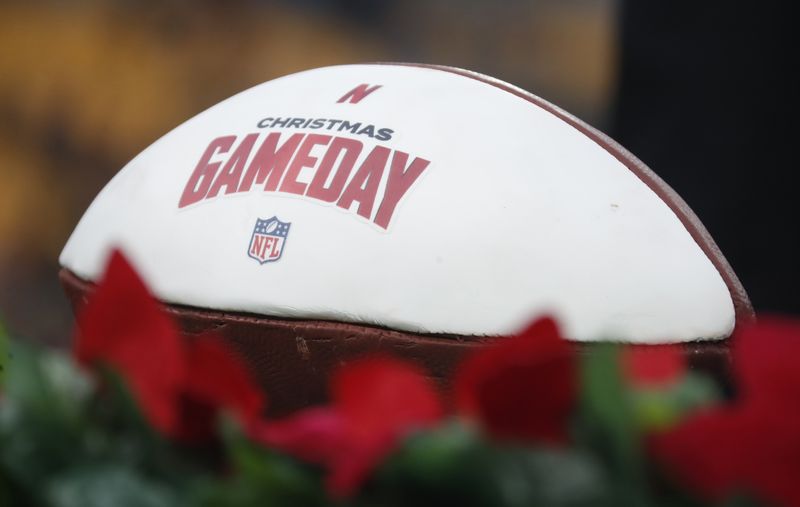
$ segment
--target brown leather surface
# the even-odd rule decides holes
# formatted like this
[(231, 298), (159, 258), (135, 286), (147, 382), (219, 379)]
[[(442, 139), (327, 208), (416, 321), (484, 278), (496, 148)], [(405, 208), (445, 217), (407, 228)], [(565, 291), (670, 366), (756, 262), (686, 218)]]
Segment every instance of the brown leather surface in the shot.
[[(362, 325), (336, 322), (309, 320), (293, 320), (168, 305), (167, 310), (177, 319), (184, 334), (189, 337), (210, 331), (218, 333), (231, 343), (249, 363), (258, 381), (269, 395), (269, 413), (278, 416), (325, 401), (327, 380), (332, 369), (355, 358), (369, 354), (387, 354), (409, 360), (421, 365), (444, 390), (448, 388), (456, 365), (465, 353), (483, 345), (488, 339), (475, 337), (440, 335), (421, 335)], [(708, 372), (724, 382), (728, 382), (729, 359), (727, 342), (715, 343), (694, 343), (685, 345), (684, 349), (691, 367)], [(92, 283), (81, 279), (66, 269), (61, 269), (59, 277), (76, 313), (83, 307), (94, 288)], [(582, 344), (580, 348), (581, 353), (588, 354), (593, 350), (591, 344)]]

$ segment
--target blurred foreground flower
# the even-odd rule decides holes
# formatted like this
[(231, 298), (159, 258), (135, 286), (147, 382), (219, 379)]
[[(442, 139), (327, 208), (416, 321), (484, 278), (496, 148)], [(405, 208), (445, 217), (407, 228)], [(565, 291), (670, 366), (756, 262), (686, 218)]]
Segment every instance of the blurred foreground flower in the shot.
[(121, 374), (144, 414), (152, 425), (167, 435), (188, 440), (200, 440), (212, 436), (217, 410), (230, 410), (244, 425), (258, 417), (264, 409), (264, 397), (240, 359), (218, 338), (208, 335), (187, 342), (182, 338), (174, 324), (121, 253), (116, 250), (112, 255), (105, 275), (79, 317), (74, 353), (79, 362), (91, 366), (104, 365)]
[[(342, 365), (330, 379), (331, 404), (303, 410), (280, 421), (263, 418), (265, 398), (241, 359), (220, 339), (212, 336), (184, 338), (121, 254), (113, 254), (106, 274), (80, 316), (74, 359), (91, 368), (99, 383), (61, 354), (13, 342), (0, 397), (0, 504), (62, 507), (120, 505), (227, 507), (258, 505), (423, 505), (576, 507), (594, 505), (695, 506), (744, 498), (748, 505), (800, 506), (800, 321), (768, 321), (741, 330), (734, 340), (735, 369), (739, 390), (735, 403), (708, 408), (717, 397), (716, 386), (699, 372), (688, 371), (682, 346), (622, 347), (612, 344), (585, 344), (588, 353), (577, 356), (576, 347), (562, 338), (555, 322), (547, 317), (534, 322), (518, 336), (498, 339), (475, 350), (457, 369), (451, 399), (443, 399), (420, 366), (387, 357), (366, 358)], [(233, 413), (240, 425), (217, 425), (220, 411)], [(642, 435), (654, 434), (651, 454), (644, 452)], [(661, 467), (680, 480), (665, 484)], [(448, 418), (445, 405), (456, 412)]]
[(680, 381), (687, 373), (686, 360), (682, 346), (678, 344), (670, 344), (666, 345), (628, 345), (621, 354), (622, 367), (624, 376), (632, 385), (645, 388), (665, 386)]
[(577, 398), (577, 363), (573, 346), (561, 337), (555, 321), (549, 318), (542, 318), (532, 324), (518, 336), (501, 340), (492, 345), (477, 351), (462, 363), (455, 385), (456, 402), (460, 411), (467, 416), (476, 419), (491, 435), (503, 439), (543, 443), (565, 444), (568, 440), (568, 420), (574, 410)]
[[(435, 389), (416, 366), (393, 359), (373, 358), (346, 364), (332, 377), (332, 403), (330, 407), (308, 409), (282, 421), (261, 424), (251, 434), (258, 440), (305, 460), (325, 465), (329, 470), (328, 487), (335, 496), (350, 496), (381, 461), (412, 431), (430, 426), (442, 418), (442, 408)], [(468, 419), (473, 420), (495, 437), (537, 443), (566, 443), (568, 422), (576, 401), (576, 359), (571, 345), (559, 336), (555, 321), (545, 318), (535, 322), (519, 336), (502, 340), (481, 349), (465, 361), (455, 386), (457, 408)]]
[(654, 454), (663, 461), (673, 475), (710, 499), (723, 500), (736, 494), (751, 494), (778, 505), (800, 507), (800, 385), (800, 322), (768, 318), (743, 329), (733, 338), (733, 358), (738, 387), (737, 400), (732, 404), (704, 410), (677, 427), (654, 438)]
[(350, 495), (361, 485), (368, 475), (398, 444), (400, 440), (412, 431), (428, 427), (440, 420), (443, 414), (439, 399), (433, 386), (417, 367), (397, 360), (385, 358), (373, 358), (354, 362), (347, 365), (334, 374), (331, 381), (332, 406), (321, 408), (310, 408), (279, 422), (263, 423), (252, 429), (251, 436), (262, 443), (285, 451), (299, 458), (326, 466), (329, 470), (327, 485), (330, 492), (338, 497)]

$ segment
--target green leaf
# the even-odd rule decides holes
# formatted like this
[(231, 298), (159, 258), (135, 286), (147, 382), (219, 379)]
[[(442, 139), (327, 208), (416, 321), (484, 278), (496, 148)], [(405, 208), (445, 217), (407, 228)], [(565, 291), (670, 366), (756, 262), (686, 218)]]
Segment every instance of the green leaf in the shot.
[(125, 379), (113, 369), (101, 366), (97, 371), (102, 388), (92, 400), (90, 407), (91, 416), (97, 423), (106, 427), (113, 427), (120, 431), (135, 435), (142, 440), (161, 440), (155, 429), (150, 425), (136, 401)]
[[(111, 371), (100, 371), (101, 388), (97, 389), (91, 377), (75, 366), (69, 357), (25, 344), (13, 343), (12, 358), (8, 370), (6, 389), (0, 403), (0, 483), (4, 489), (13, 489), (15, 498), (30, 497), (30, 505), (89, 505), (95, 500), (101, 504), (113, 493), (127, 496), (119, 498), (123, 505), (130, 494), (125, 492), (126, 485), (142, 487), (142, 497), (131, 497), (130, 505), (161, 505), (162, 487), (141, 486), (157, 476), (159, 484), (171, 484), (177, 488), (192, 483), (204, 483), (220, 463), (218, 449), (213, 444), (205, 448), (179, 447), (155, 432), (144, 419), (121, 378)], [(110, 484), (119, 483), (117, 492), (104, 492), (99, 485), (107, 479)]]
[(618, 347), (610, 344), (596, 344), (584, 358), (582, 369), (582, 419), (589, 424), (590, 430), (601, 434), (608, 439), (617, 465), (626, 471), (632, 469), (637, 465), (640, 458), (638, 450), (638, 435), (628, 394), (620, 372)]
[(0, 390), (2, 392), (6, 377), (7, 365), (10, 359), (9, 340), (2, 323), (0, 323)]
[(37, 505), (31, 494), (17, 483), (1, 465), (0, 468), (0, 507)]
[(67, 360), (28, 345), (12, 343), (12, 360), (8, 363), (5, 397), (0, 406), (0, 466), (20, 485), (34, 491), (42, 479), (68, 465), (80, 456), (81, 436), (84, 427), (83, 414), (84, 392), (71, 383), (81, 384), (80, 373), (73, 369)]
[(71, 359), (58, 352), (46, 351), (38, 347), (14, 342), (11, 346), (11, 360), (7, 363), (6, 392), (9, 397), (21, 405), (31, 416), (46, 420), (53, 424), (73, 425), (80, 416), (93, 390), (93, 385), (89, 377), (72, 363)]
[(764, 507), (771, 506), (773, 505), (758, 500), (752, 495), (744, 493), (739, 493), (730, 496), (722, 503), (722, 507)]
[(47, 482), (44, 488), (46, 501), (54, 507), (174, 507), (179, 505), (179, 498), (176, 492), (165, 486), (143, 477), (136, 471), (124, 465), (113, 463), (98, 463), (90, 467), (72, 470)]
[(436, 479), (449, 473), (452, 466), (459, 463), (466, 456), (488, 452), (488, 448), (484, 448), (484, 444), (475, 430), (459, 422), (452, 422), (434, 430), (415, 434), (409, 437), (395, 455), (394, 460), (396, 466), (408, 466), (408, 472), (419, 475), (421, 479)]
[(645, 485), (646, 466), (641, 447), (641, 435), (634, 415), (633, 404), (621, 375), (618, 347), (612, 344), (593, 344), (583, 358), (581, 405), (576, 431), (580, 443), (598, 456), (609, 470), (611, 484), (620, 503), (627, 505), (644, 505), (648, 503)]
[(248, 507), (252, 505), (274, 505), (315, 506), (326, 505), (327, 501), (322, 486), (320, 473), (289, 458), (261, 448), (243, 436), (236, 425), (227, 420), (223, 427), (224, 444), (235, 474), (225, 480), (196, 483), (193, 486), (192, 504), (212, 507)]
[(661, 388), (634, 389), (630, 394), (636, 422), (642, 432), (649, 432), (661, 430), (672, 426), (682, 419), (689, 413), (701, 407), (710, 405), (722, 397), (718, 387), (713, 380), (706, 376), (695, 373), (689, 373), (677, 383)]
[(497, 506), (586, 507), (603, 506), (609, 494), (605, 473), (600, 463), (589, 454), (578, 451), (496, 443), (485, 440), (479, 433), (459, 422), (452, 422), (445, 426), (413, 436), (380, 467), (361, 500), (362, 505), (431, 506), (452, 505), (482, 507)]
[(486, 506), (501, 505), (498, 486), (488, 479), (492, 464), (491, 455), (493, 450), (473, 429), (456, 421), (433, 430), (415, 434), (406, 439), (402, 446), (379, 467), (365, 491), (363, 501), (365, 505), (401, 506), (410, 505), (419, 506), (432, 505)]
[(528, 505), (570, 507), (591, 507), (607, 504), (610, 493), (604, 471), (599, 463), (591, 455), (566, 449), (549, 449), (545, 448), (529, 449), (516, 447), (507, 449), (495, 457), (493, 469), (494, 477), (500, 487), (504, 506), (524, 506)]

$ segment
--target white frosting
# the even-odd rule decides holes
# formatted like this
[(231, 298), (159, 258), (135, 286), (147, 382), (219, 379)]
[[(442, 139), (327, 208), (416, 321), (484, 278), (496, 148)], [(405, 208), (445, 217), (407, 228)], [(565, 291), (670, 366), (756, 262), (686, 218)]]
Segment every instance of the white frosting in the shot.
[[(720, 275), (669, 207), (612, 155), (569, 124), (528, 101), (486, 83), (440, 70), (392, 65), (349, 65), (311, 70), (267, 82), (239, 94), (194, 117), (153, 144), (122, 169), (94, 200), (65, 246), (59, 261), (80, 277), (97, 280), (113, 247), (119, 246), (128, 254), (159, 298), (171, 303), (276, 316), (339, 320), (420, 332), (489, 335), (514, 333), (531, 318), (547, 312), (559, 317), (568, 336), (584, 341), (606, 340), (654, 343), (728, 337), (735, 323), (732, 298)], [(209, 143), (220, 136), (238, 136), (230, 151), (210, 157), (224, 165), (247, 134), (259, 134), (247, 165), (268, 133), (279, 132), (283, 143), (294, 133), (335, 135), (361, 141), (364, 147), (349, 178), (377, 145), (409, 154), (405, 168), (417, 157), (430, 162), (400, 200), (385, 230), (374, 219), (387, 184), (388, 168), (384, 172), (369, 220), (358, 215), (356, 202), (349, 210), (305, 196), (263, 190), (263, 184), (254, 183), (250, 191), (221, 195), (179, 208), (178, 201)], [(394, 130), (389, 141), (322, 128), (258, 128), (258, 122), (267, 117), (338, 119)], [(292, 223), (279, 260), (262, 264), (247, 255), (256, 220), (274, 217)], [(336, 101), (359, 84), (382, 85), (356, 103)], [(316, 168), (302, 168), (296, 181), (308, 183)], [(322, 158), (327, 146), (315, 146), (310, 155)]]

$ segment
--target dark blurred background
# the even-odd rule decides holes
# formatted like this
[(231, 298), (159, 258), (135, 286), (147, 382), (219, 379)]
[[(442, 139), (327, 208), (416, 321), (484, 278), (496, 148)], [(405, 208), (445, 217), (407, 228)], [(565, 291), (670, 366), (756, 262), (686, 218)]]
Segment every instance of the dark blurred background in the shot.
[(71, 316), (57, 281), (57, 256), (72, 229), (96, 193), (129, 159), (179, 123), (236, 92), (286, 73), (325, 65), (369, 61), (411, 61), (452, 65), (479, 71), (519, 85), (559, 105), (615, 137), (677, 189), (705, 223), (749, 291), (757, 309), (800, 314), (797, 236), (790, 126), (795, 111), (788, 101), (798, 87), (789, 79), (797, 57), (790, 56), (789, 17), (780, 4), (651, 0), (401, 0), (391, 1), (343, 0), (256, 1), (188, 0), (41, 0), (0, 3), (0, 317), (14, 335), (46, 343), (64, 343), (70, 336)]

